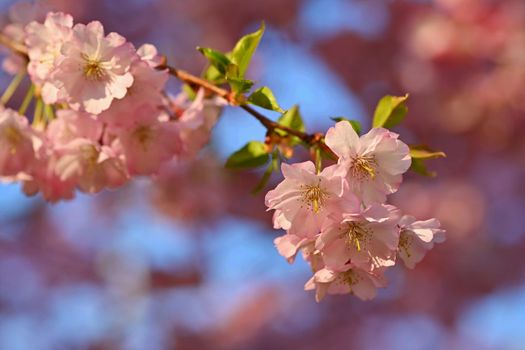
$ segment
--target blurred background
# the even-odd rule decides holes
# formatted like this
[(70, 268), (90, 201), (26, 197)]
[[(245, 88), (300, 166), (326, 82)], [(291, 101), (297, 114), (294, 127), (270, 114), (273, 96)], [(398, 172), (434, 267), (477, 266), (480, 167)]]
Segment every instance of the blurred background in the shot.
[[(0, 350), (53, 349), (433, 349), (525, 349), (525, 125), (525, 4), (524, 0), (276, 0), (254, 1), (226, 0), (56, 0), (54, 8), (74, 14), (77, 23), (100, 19), (108, 31), (117, 31), (138, 45), (153, 42), (174, 66), (199, 74), (205, 63), (194, 47), (198, 45), (228, 51), (240, 36), (257, 28), (263, 19), (268, 29), (251, 67), (249, 77), (271, 87), (285, 109), (299, 102), (310, 131), (326, 131), (334, 115), (357, 119), (369, 128), (374, 105), (382, 95), (411, 93), (408, 119), (396, 130), (407, 143), (425, 143), (448, 153), (448, 158), (429, 163), (439, 177), (425, 178), (410, 174), (391, 202), (421, 219), (438, 217), (448, 233), (448, 240), (431, 251), (413, 272), (400, 267), (389, 272), (390, 285), (371, 303), (349, 296), (329, 297), (317, 305), (312, 294), (301, 289), (311, 273), (301, 258), (292, 266), (276, 253), (272, 240), (283, 232), (274, 231), (263, 203), (263, 194), (252, 197), (249, 193), (258, 180), (258, 174), (227, 172), (222, 167), (225, 157), (251, 139), (263, 140), (264, 130), (251, 116), (227, 107), (215, 130), (213, 140), (197, 161), (173, 166), (155, 180), (140, 179), (122, 189), (93, 196), (79, 195), (74, 201), (50, 205), (38, 198), (25, 198), (18, 185), (0, 185)], [(0, 1), (4, 13), (13, 1)], [(2, 86), (6, 86), (9, 77), (2, 75)]]

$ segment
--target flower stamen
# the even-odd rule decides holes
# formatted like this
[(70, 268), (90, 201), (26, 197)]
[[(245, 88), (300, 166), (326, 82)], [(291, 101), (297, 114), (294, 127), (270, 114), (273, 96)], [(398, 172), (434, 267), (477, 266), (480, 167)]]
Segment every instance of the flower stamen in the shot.
[(350, 173), (352, 177), (361, 181), (375, 178), (377, 174), (376, 168), (377, 164), (375, 158), (372, 156), (362, 156), (356, 155), (351, 159), (352, 161), (350, 168)]
[(302, 200), (315, 212), (313, 213), (318, 213), (321, 209), (329, 196), (325, 190), (321, 188), (320, 184), (321, 180), (320, 179), (317, 185), (301, 185), (302, 191)]
[(348, 225), (347, 229), (343, 234), (346, 238), (347, 242), (349, 246), (353, 246), (357, 251), (361, 251), (361, 249), (366, 249), (368, 244), (371, 239), (371, 234), (369, 230), (358, 223), (350, 222)]
[(85, 63), (83, 70), (84, 75), (87, 79), (97, 81), (101, 81), (107, 78), (107, 73), (102, 62), (98, 59), (91, 58), (84, 54), (82, 57), (84, 59)]
[(9, 149), (11, 154), (15, 154), (16, 152), (17, 147), (22, 140), (23, 136), (22, 135), (18, 129), (12, 126), (9, 127), (8, 127), (4, 130), (4, 134), (6, 138), (9, 145)]

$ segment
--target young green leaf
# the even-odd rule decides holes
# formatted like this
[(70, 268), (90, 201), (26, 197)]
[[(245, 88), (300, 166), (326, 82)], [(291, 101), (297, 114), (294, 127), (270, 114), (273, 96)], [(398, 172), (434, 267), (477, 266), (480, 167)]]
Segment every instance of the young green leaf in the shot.
[(270, 179), (273, 172), (274, 171), (279, 168), (279, 155), (278, 151), (274, 151), (272, 154), (272, 159), (262, 177), (260, 181), (257, 185), (252, 191), (252, 194), (256, 194), (263, 190), (266, 185)]
[(406, 104), (409, 94), (399, 97), (387, 95), (380, 100), (376, 108), (373, 119), (373, 127), (378, 127), (391, 128), (401, 123), (404, 119), (408, 111)]
[(424, 145), (410, 145), (410, 154), (413, 159), (433, 159), (442, 157), (446, 157), (445, 153), (441, 151), (435, 151)]
[(263, 108), (270, 110), (276, 111), (284, 114), (284, 111), (279, 105), (273, 93), (270, 88), (265, 86), (258, 89), (251, 94), (248, 98), (248, 102)]
[(229, 55), (231, 61), (238, 65), (239, 69), (239, 75), (235, 77), (243, 79), (246, 71), (253, 55), (258, 46), (261, 39), (264, 33), (265, 26), (263, 21), (260, 28), (255, 32), (242, 37), (236, 44), (233, 50)]
[(269, 155), (266, 147), (264, 143), (256, 141), (251, 141), (244, 146), (240, 149), (232, 154), (228, 159), (225, 166), (230, 169), (242, 169), (255, 168), (263, 165), (267, 163), (269, 159)]
[(421, 174), (421, 175), (433, 177), (437, 174), (428, 170), (427, 170), (425, 162), (426, 160), (438, 158), (442, 157), (446, 157), (445, 153), (441, 151), (437, 151), (431, 150), (428, 146), (422, 145), (409, 145), (410, 150), (410, 154), (412, 158), (411, 169), (417, 173)]
[(247, 93), (245, 92), (249, 91), (254, 84), (254, 81), (237, 78), (233, 78), (226, 76), (226, 80), (229, 84), (233, 92), (240, 94)]
[(223, 84), (225, 79), (224, 74), (220, 73), (218, 69), (212, 65), (208, 65), (203, 74), (203, 78), (207, 80), (216, 84)]
[(434, 177), (436, 176), (436, 172), (430, 171), (426, 168), (425, 162), (421, 159), (416, 158), (412, 158), (412, 161), (410, 169), (415, 172), (421, 175), (430, 177)]
[[(278, 120), (279, 124), (298, 131), (303, 132), (305, 131), (305, 126), (302, 118), (300, 114), (298, 105), (294, 105), (291, 109), (287, 110)], [(289, 146), (294, 146), (301, 143), (301, 140), (297, 137), (294, 136), (290, 138)], [(284, 131), (280, 130), (275, 131), (282, 136), (286, 136), (288, 134)]]
[(349, 122), (354, 130), (359, 136), (361, 132), (361, 125), (359, 121), (353, 120), (348, 119), (344, 117), (332, 117), (330, 119), (336, 122), (345, 121)]
[(210, 64), (214, 67), (223, 75), (225, 75), (229, 67), (232, 63), (228, 57), (224, 54), (218, 51), (209, 48), (197, 47), (197, 50), (203, 54), (208, 60)]
[(287, 110), (278, 120), (278, 123), (282, 125), (298, 131), (305, 132), (305, 126), (302, 117), (301, 117), (298, 105), (294, 105), (291, 109)]
[(191, 101), (193, 101), (196, 97), (196, 93), (194, 89), (189, 85), (187, 84), (183, 84), (182, 89), (186, 94)]

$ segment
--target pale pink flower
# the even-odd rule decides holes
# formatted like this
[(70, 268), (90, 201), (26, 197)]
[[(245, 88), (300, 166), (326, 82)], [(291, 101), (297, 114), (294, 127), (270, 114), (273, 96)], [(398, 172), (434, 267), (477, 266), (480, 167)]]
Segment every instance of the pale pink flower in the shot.
[(132, 126), (110, 130), (115, 134), (117, 138), (115, 142), (120, 146), (125, 157), (127, 166), (131, 175), (149, 175), (157, 173), (162, 163), (171, 159), (179, 152), (180, 148), (179, 132), (175, 123), (161, 120), (159, 111), (147, 105), (144, 105), (136, 111), (132, 118), (133, 122)]
[(61, 181), (67, 181), (71, 180), (76, 182), (77, 186), (81, 191), (91, 193), (97, 193), (106, 187), (111, 188), (115, 188), (121, 186), (129, 179), (124, 164), (115, 151), (110, 147), (106, 146), (102, 146), (98, 143), (87, 139), (77, 138), (64, 146), (57, 151), (58, 157), (56, 164), (55, 170)]
[[(19, 2), (10, 7), (8, 18), (10, 23), (2, 29), (2, 33), (8, 37), (12, 41), (22, 44), (24, 43), (25, 35), (24, 29), (26, 25), (32, 21), (43, 21), (46, 15), (51, 9), (49, 1), (43, 0), (44, 1), (26, 2)], [(25, 59), (21, 56), (10, 51), (9, 52), (8, 56), (3, 60), (2, 67), (6, 72), (12, 75), (16, 74), (26, 67)]]
[(133, 85), (128, 90), (126, 96), (122, 99), (113, 101), (111, 107), (100, 114), (100, 119), (113, 126), (118, 126), (125, 127), (134, 123), (133, 115), (136, 113), (137, 109), (144, 105), (148, 105), (152, 108), (160, 109), (163, 103), (164, 97), (162, 93), (169, 77), (167, 71), (156, 70), (148, 65), (145, 61), (137, 60), (132, 63), (131, 69), (134, 79)]
[(47, 78), (57, 58), (60, 57), (62, 45), (71, 37), (71, 29), (73, 25), (73, 19), (70, 15), (58, 12), (59, 13), (48, 13), (43, 24), (36, 21), (30, 23), (25, 27), (26, 34), (25, 43), (28, 49), (28, 55), (30, 59), (28, 67), (28, 71), (33, 82), (40, 84)]
[(86, 25), (82, 24), (77, 24), (73, 27), (71, 39), (62, 46), (61, 52), (62, 56), (57, 61), (55, 67), (51, 73), (49, 81), (58, 91), (57, 95), (43, 91), (43, 97), (46, 103), (53, 103), (57, 100), (67, 102), (74, 110), (82, 110), (96, 115), (109, 108), (113, 100), (122, 98), (126, 95), (127, 89), (133, 84), (133, 77), (130, 71), (131, 63), (137, 56), (132, 45), (126, 42), (125, 38), (115, 33), (104, 36), (104, 30), (101, 23), (96, 20)]
[(87, 113), (71, 110), (58, 110), (56, 113), (56, 119), (52, 120), (47, 127), (46, 132), (46, 136), (50, 143), (55, 148), (59, 148), (66, 145), (66, 144), (79, 138), (83, 138), (95, 142), (99, 141), (102, 137), (104, 126), (95, 116)]
[(413, 216), (405, 215), (399, 220), (400, 233), (398, 255), (403, 261), (406, 267), (413, 269), (417, 263), (420, 262), (428, 251), (433, 248), (434, 243), (442, 243), (445, 239), (445, 231), (440, 228), (440, 222), (435, 218), (424, 221), (418, 221)]
[(338, 270), (333, 270), (326, 268), (318, 270), (310, 280), (305, 285), (305, 290), (316, 290), (316, 301), (319, 302), (324, 298), (326, 294), (352, 294), (363, 300), (369, 300), (375, 297), (377, 293), (377, 288), (382, 288), (386, 286), (386, 280), (383, 275), (383, 271), (367, 272), (354, 267), (351, 265), (347, 265)]
[(287, 259), (288, 263), (293, 263), (298, 252), (300, 248), (312, 242), (312, 239), (307, 237), (301, 237), (296, 235), (290, 234), (285, 234), (285, 235), (278, 237), (274, 239), (274, 243), (280, 255)]
[(366, 270), (373, 270), (394, 265), (399, 239), (399, 231), (397, 225), (399, 218), (398, 210), (392, 206), (380, 204), (373, 204), (362, 211), (359, 205), (352, 208), (345, 208), (340, 219), (336, 217), (331, 224), (324, 228), (316, 240), (316, 248), (322, 253), (324, 262), (328, 268), (338, 269), (350, 262), (354, 265)]
[(312, 237), (317, 234), (330, 212), (332, 207), (336, 204), (343, 193), (343, 180), (337, 173), (337, 165), (325, 168), (321, 173), (317, 174), (315, 166), (311, 161), (289, 165), (284, 162), (281, 167), (284, 179), (275, 189), (268, 192), (265, 198), (265, 203), (269, 210), (275, 210), (279, 213), (274, 216), (278, 218), (274, 223), (274, 227), (286, 229), (291, 234), (303, 237)]
[(159, 54), (157, 49), (154, 45), (150, 44), (143, 44), (142, 46), (137, 49), (137, 53), (141, 59), (143, 61), (147, 63), (150, 67), (154, 68), (158, 66), (162, 63), (162, 58)]
[(183, 158), (194, 158), (197, 154), (209, 141), (212, 128), (214, 127), (226, 102), (216, 97), (209, 99), (205, 99), (205, 92), (202, 88), (196, 95), (195, 99), (191, 101), (185, 92), (182, 92), (171, 101), (169, 108), (175, 115), (180, 132), (180, 136), (183, 148), (180, 157)]
[(30, 126), (26, 117), (20, 115), (15, 111), (9, 108), (0, 110), (0, 176), (11, 176), (16, 175), (20, 172), (28, 170), (34, 158), (33, 139), (33, 131)]
[(62, 180), (56, 172), (56, 164), (58, 159), (52, 151), (51, 149), (46, 148), (39, 154), (34, 162), (30, 173), (31, 177), (22, 181), (23, 185), (23, 190), (26, 195), (31, 196), (41, 193), (44, 199), (49, 202), (56, 202), (60, 200), (66, 200), (74, 198), (74, 192), (76, 184), (73, 178)]
[(339, 156), (339, 163), (347, 170), (347, 179), (353, 191), (367, 204), (375, 202), (382, 203), (386, 200), (386, 195), (393, 193), (397, 190), (402, 181), (402, 174), (407, 171), (411, 163), (411, 159), (408, 146), (398, 139), (398, 135), (383, 128), (374, 128), (360, 138), (347, 121), (341, 121), (327, 131), (325, 141), (332, 151)]

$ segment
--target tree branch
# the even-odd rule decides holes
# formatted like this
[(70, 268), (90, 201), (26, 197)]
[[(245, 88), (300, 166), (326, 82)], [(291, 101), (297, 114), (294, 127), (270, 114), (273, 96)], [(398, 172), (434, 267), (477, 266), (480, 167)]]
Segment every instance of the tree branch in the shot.
[(13, 40), (4, 34), (0, 32), (0, 44), (8, 48), (15, 53), (27, 59), (28, 59), (28, 51), (26, 46)]
[(229, 91), (219, 87), (211, 83), (206, 80), (193, 75), (185, 71), (177, 69), (168, 65), (165, 61), (155, 68), (162, 70), (168, 70), (169, 73), (183, 82), (193, 87), (201, 87), (218, 96), (224, 99), (231, 105), (238, 105), (244, 110), (257, 119), (269, 132), (273, 132), (275, 130), (281, 130), (286, 132), (289, 134), (297, 137), (306, 144), (312, 146), (317, 145), (332, 158), (336, 160), (338, 157), (324, 142), (324, 135), (320, 133), (309, 134), (296, 130), (280, 124), (270, 119), (259, 112), (245, 102), (243, 102), (244, 98), (238, 99)]

